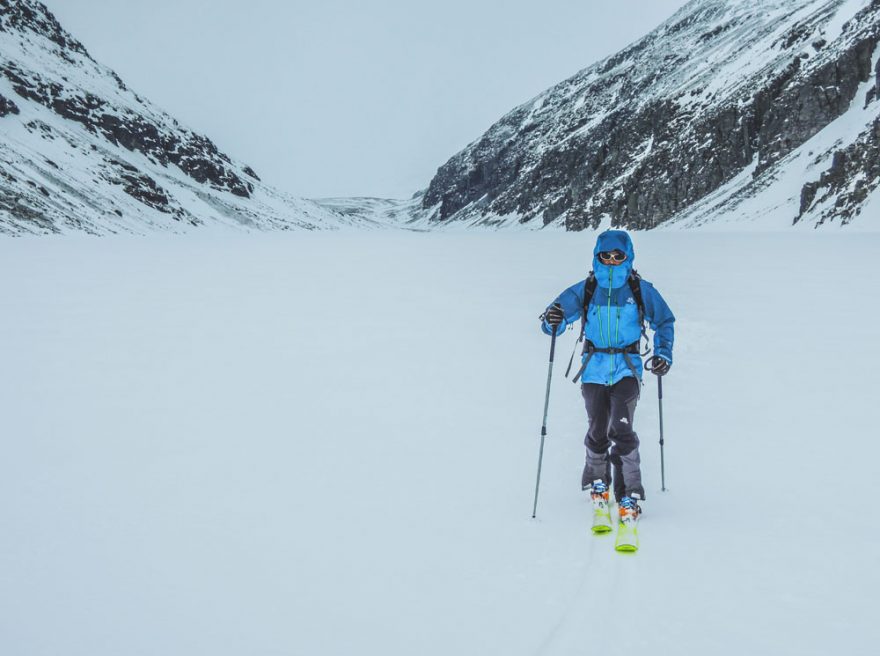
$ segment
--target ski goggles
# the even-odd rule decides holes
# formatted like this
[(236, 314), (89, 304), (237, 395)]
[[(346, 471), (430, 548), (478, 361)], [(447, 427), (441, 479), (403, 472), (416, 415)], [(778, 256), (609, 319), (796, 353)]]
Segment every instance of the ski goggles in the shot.
[(620, 264), (627, 260), (627, 255), (621, 251), (617, 250), (612, 251), (607, 251), (598, 253), (599, 260), (604, 264)]

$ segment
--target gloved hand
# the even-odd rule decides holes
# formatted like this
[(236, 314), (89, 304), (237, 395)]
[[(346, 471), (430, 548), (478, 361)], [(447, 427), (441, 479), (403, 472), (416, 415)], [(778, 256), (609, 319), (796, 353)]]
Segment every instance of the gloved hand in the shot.
[(551, 307), (546, 310), (543, 316), (544, 321), (553, 328), (557, 327), (562, 324), (564, 317), (564, 313), (561, 307), (558, 303), (554, 303)]
[(653, 356), (650, 360), (646, 368), (651, 372), (658, 376), (663, 376), (670, 371), (671, 363), (661, 356)]

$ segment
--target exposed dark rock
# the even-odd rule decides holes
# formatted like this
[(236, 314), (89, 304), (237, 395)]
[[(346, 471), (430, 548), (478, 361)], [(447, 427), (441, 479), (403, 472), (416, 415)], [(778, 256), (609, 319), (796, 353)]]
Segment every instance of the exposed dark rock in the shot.
[(811, 35), (813, 31), (813, 27), (809, 20), (795, 25), (784, 34), (774, 45), (778, 45), (784, 49), (788, 49), (798, 44), (805, 42)]
[(82, 44), (75, 39), (62, 28), (54, 16), (42, 3), (19, 0), (0, 0), (0, 31), (15, 32), (31, 31), (47, 38), (58, 46), (61, 52), (75, 52), (86, 57), (90, 57)]
[(40, 120), (33, 120), (24, 125), (31, 132), (36, 133), (38, 132), (43, 139), (50, 140), (54, 140), (56, 136), (51, 126)]
[(809, 211), (819, 206), (825, 206), (820, 213), (819, 224), (837, 218), (844, 224), (848, 223), (861, 211), (861, 205), (870, 193), (880, 185), (880, 117), (873, 124), (872, 128), (862, 134), (849, 146), (834, 153), (831, 165), (820, 177), (818, 181), (808, 183), (802, 188), (800, 211), (794, 222), (798, 222)]
[(14, 102), (0, 95), (0, 118), (4, 117), (10, 114), (19, 114), (20, 110)]
[[(5, 212), (13, 216), (18, 220), (29, 223), (39, 230), (49, 233), (58, 233), (58, 228), (47, 217), (41, 206), (35, 200), (36, 198), (12, 191), (16, 187), (0, 185), (0, 214)], [(14, 183), (15, 179), (7, 174), (1, 176), (9, 183)]]
[(173, 213), (170, 204), (170, 199), (161, 187), (150, 177), (144, 174), (134, 173), (122, 173), (119, 178), (125, 192), (145, 204), (164, 213)]
[(713, 29), (700, 35), (698, 42), (700, 43), (704, 43), (713, 39), (714, 39), (722, 34), (733, 26), (729, 23), (722, 25), (720, 25)]
[(842, 52), (840, 57), (793, 83), (787, 83), (783, 91), (775, 98), (760, 128), (759, 137), (763, 146), (758, 169), (758, 173), (804, 143), (837, 117), (844, 113), (854, 99), (859, 86), (870, 78), (872, 55), (880, 38), (880, 31), (858, 41), (853, 47)]
[(880, 88), (880, 58), (878, 58), (878, 60), (877, 64), (875, 68), (875, 88)]
[(228, 166), (229, 158), (218, 151), (215, 145), (205, 137), (184, 130), (172, 131), (165, 130), (142, 116), (125, 109), (115, 109), (106, 101), (92, 94), (76, 95), (68, 93), (57, 83), (47, 83), (34, 73), (27, 74), (12, 63), (0, 69), (19, 96), (45, 106), (64, 118), (81, 124), (92, 133), (100, 134), (110, 142), (151, 157), (164, 166), (174, 164), (197, 182), (206, 183), (245, 198), (249, 197), (254, 185), (245, 181)]
[(120, 185), (125, 193), (146, 205), (163, 213), (172, 215), (179, 220), (183, 215), (182, 211), (154, 179), (129, 163), (114, 159), (109, 162), (109, 167), (105, 178), (112, 184)]

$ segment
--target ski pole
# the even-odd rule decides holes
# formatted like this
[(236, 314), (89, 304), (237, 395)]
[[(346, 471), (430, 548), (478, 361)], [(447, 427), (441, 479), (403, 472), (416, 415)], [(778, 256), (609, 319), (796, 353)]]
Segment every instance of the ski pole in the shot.
[(663, 406), (662, 402), (663, 398), (662, 387), (662, 377), (657, 375), (658, 389), (659, 417), (660, 436), (659, 445), (660, 443), (661, 466), (661, 491), (666, 492), (665, 483), (664, 443), (663, 420)]
[(554, 360), (556, 337), (557, 327), (554, 325), (551, 337), (551, 342), (548, 371), (545, 397), (543, 421), (541, 431), (541, 437), (534, 502), (532, 518), (536, 518), (536, 512), (537, 506), (543, 456), (544, 444), (547, 431), (546, 429), (553, 364)]

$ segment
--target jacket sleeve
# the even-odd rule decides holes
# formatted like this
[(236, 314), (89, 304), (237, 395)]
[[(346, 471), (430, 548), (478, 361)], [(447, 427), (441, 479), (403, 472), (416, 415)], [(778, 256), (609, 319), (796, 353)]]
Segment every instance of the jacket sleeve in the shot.
[(672, 354), (674, 338), (674, 326), (675, 318), (668, 305), (652, 284), (642, 280), (641, 285), (646, 317), (651, 328), (654, 332), (654, 354), (662, 357), (671, 363), (673, 359)]
[[(576, 322), (580, 321), (583, 308), (583, 300), (585, 280), (582, 280), (563, 291), (547, 308), (548, 309), (555, 303), (559, 303), (563, 310), (564, 314), (564, 321), (557, 329), (557, 335), (561, 335), (568, 326)], [(545, 334), (552, 335), (552, 329), (546, 321), (542, 321), (542, 329)]]

